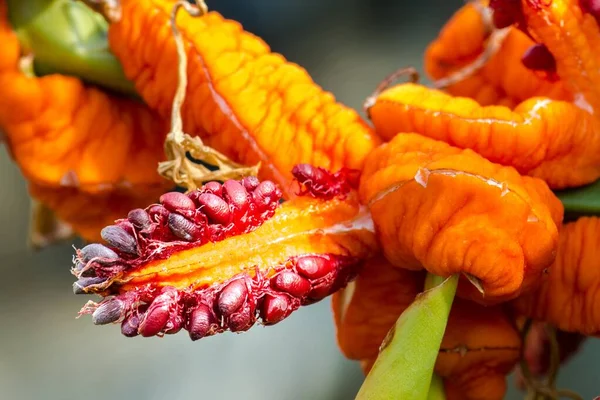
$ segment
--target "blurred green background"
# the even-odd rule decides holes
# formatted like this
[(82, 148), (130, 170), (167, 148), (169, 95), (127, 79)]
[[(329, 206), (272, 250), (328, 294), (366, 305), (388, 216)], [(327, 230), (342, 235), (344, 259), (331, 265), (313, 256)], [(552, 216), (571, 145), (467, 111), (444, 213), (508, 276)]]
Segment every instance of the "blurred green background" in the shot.
[[(291, 400), (302, 399), (319, 400), (352, 399), (364, 379), (358, 365), (345, 359), (338, 350), (328, 300), (301, 310), (274, 327), (265, 328), (258, 326), (241, 335), (228, 333), (192, 343), (184, 332), (161, 339), (124, 338), (117, 326), (94, 327), (90, 318), (74, 319), (87, 297), (72, 295), (71, 288), (73, 278), (69, 272), (73, 250), (68, 242), (39, 252), (31, 252), (26, 245), (29, 203), (25, 182), (3, 148), (0, 152), (0, 326), (0, 399), (4, 400), (197, 399)], [(323, 87), (335, 93), (339, 100), (358, 109), (380, 80), (396, 68), (410, 65), (422, 69), (422, 52), (452, 13), (463, 3), (459, 0), (388, 1), (378, 0), (220, 0), (208, 1), (209, 7), (241, 22), (249, 30), (259, 35), (290, 60), (304, 66)], [(600, 393), (599, 345), (590, 339), (579, 355), (560, 373), (560, 385), (577, 390), (588, 400)], [(512, 388), (507, 398), (518, 399), (524, 397)]]

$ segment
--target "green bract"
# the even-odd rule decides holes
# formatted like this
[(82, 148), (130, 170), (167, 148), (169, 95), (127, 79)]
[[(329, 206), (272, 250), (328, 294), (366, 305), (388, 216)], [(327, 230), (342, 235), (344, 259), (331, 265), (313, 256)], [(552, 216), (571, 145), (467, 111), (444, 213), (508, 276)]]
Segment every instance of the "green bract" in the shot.
[(585, 215), (600, 215), (600, 180), (599, 180), (589, 185), (572, 189), (560, 191), (556, 191), (555, 193), (564, 205), (565, 210), (565, 214), (576, 216)]
[(420, 294), (415, 300), (402, 314), (382, 344), (379, 355), (358, 394), (355, 400), (374, 400), (407, 399), (416, 400), (443, 399), (443, 390), (437, 377), (432, 383), (433, 371), (445, 331), (458, 282), (458, 275), (445, 279), (428, 274), (426, 288), (434, 287)]
[(107, 36), (108, 24), (101, 16), (83, 4), (72, 0), (8, 0), (9, 19), (18, 37), (24, 51), (34, 54), (34, 70), (37, 75), (43, 75), (55, 73), (76, 76), (89, 83), (96, 84), (121, 93), (136, 95), (133, 84), (126, 79), (120, 63), (109, 50)]

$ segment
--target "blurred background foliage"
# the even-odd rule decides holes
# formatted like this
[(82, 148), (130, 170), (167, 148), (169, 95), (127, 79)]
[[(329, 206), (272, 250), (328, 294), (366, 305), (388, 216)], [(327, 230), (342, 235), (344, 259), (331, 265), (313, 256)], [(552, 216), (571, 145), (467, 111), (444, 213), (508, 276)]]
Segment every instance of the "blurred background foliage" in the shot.
[[(38, 252), (31, 252), (26, 245), (29, 205), (26, 184), (3, 147), (0, 151), (0, 330), (0, 399), (14, 400), (129, 399), (171, 399), (320, 400), (353, 399), (364, 378), (357, 364), (345, 359), (338, 350), (328, 300), (299, 311), (277, 326), (268, 328), (256, 327), (244, 334), (236, 335), (229, 333), (192, 343), (184, 332), (161, 339), (124, 338), (117, 326), (94, 327), (90, 318), (75, 319), (77, 312), (87, 299), (71, 293), (73, 278), (69, 272), (73, 250), (69, 242)], [(390, 1), (384, 0), (208, 0), (209, 7), (241, 22), (246, 29), (264, 38), (274, 50), (306, 68), (320, 85), (336, 94), (339, 100), (359, 110), (364, 99), (387, 74), (399, 67), (411, 65), (421, 70), (423, 51), (452, 13), (462, 4), (461, 0)], [(574, 388), (588, 399), (600, 393), (598, 359), (600, 348), (595, 340), (590, 340), (561, 373), (559, 386)], [(511, 377), (509, 399), (521, 399)]]

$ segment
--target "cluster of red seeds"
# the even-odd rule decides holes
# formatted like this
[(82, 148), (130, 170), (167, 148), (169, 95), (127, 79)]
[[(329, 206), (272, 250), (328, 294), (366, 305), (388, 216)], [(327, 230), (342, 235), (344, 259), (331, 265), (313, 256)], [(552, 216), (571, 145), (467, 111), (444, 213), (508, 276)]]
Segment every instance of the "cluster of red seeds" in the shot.
[(189, 333), (191, 340), (195, 340), (229, 330), (235, 332), (245, 331), (254, 325), (259, 317), (265, 325), (271, 325), (281, 321), (302, 305), (311, 304), (324, 298), (343, 287), (357, 275), (359, 264), (354, 258), (336, 255), (305, 255), (288, 259), (286, 263), (274, 267), (275, 274), (269, 277), (264, 270), (256, 268), (252, 277), (247, 273), (237, 275), (220, 284), (198, 289), (181, 290), (170, 286), (160, 287), (144, 287), (105, 299), (92, 311), (93, 322), (98, 325), (121, 322), (121, 331), (125, 336), (132, 337), (139, 335), (147, 337), (156, 335), (173, 334), (185, 328)]
[[(79, 279), (73, 286), (75, 294), (98, 293), (108, 296), (97, 305), (83, 307), (82, 313), (91, 313), (94, 323), (99, 325), (120, 322), (122, 333), (127, 337), (172, 334), (186, 328), (194, 341), (226, 330), (246, 331), (260, 318), (266, 326), (279, 322), (300, 306), (318, 301), (345, 286), (358, 272), (360, 261), (352, 257), (329, 254), (308, 254), (289, 258), (280, 265), (255, 267), (253, 271), (247, 271), (207, 287), (176, 288), (171, 286), (147, 285), (121, 293), (113, 282), (126, 272), (155, 260), (165, 259), (176, 252), (252, 231), (273, 216), (281, 198), (281, 191), (271, 182), (249, 177), (239, 181), (229, 180), (224, 183), (210, 182), (198, 190), (185, 194), (173, 192), (162, 195), (159, 204), (131, 211), (127, 218), (103, 229), (102, 236), (108, 245), (91, 244), (78, 251), (73, 272)], [(348, 173), (331, 174), (327, 171), (306, 165), (296, 167), (294, 174), (300, 183), (308, 182), (305, 192), (315, 197), (344, 196), (350, 187), (341, 181)], [(331, 184), (331, 190), (323, 190)]]

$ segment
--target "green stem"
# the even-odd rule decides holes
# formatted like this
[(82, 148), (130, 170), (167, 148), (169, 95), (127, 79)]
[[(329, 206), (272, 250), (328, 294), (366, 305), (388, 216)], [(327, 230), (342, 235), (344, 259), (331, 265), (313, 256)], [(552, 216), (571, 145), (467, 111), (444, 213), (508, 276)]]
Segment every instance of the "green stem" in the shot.
[(34, 68), (37, 75), (57, 73), (79, 77), (86, 82), (98, 85), (121, 93), (137, 96), (133, 85), (124, 75), (121, 64), (110, 51), (107, 38), (108, 24), (101, 16), (80, 2), (69, 0), (7, 0), (9, 20), (19, 39), (24, 51), (34, 53)]
[(443, 380), (442, 378), (435, 374), (433, 374), (429, 391), (427, 398), (427, 400), (444, 400), (446, 399)]
[(459, 276), (455, 275), (446, 279), (429, 275), (426, 281), (426, 287), (434, 287), (420, 294), (415, 300), (401, 315), (382, 344), (379, 355), (376, 361), (358, 393), (356, 400), (410, 399), (419, 400), (427, 400), (429, 395), (432, 383), (433, 371), (447, 323), (450, 311), (457, 288)]

